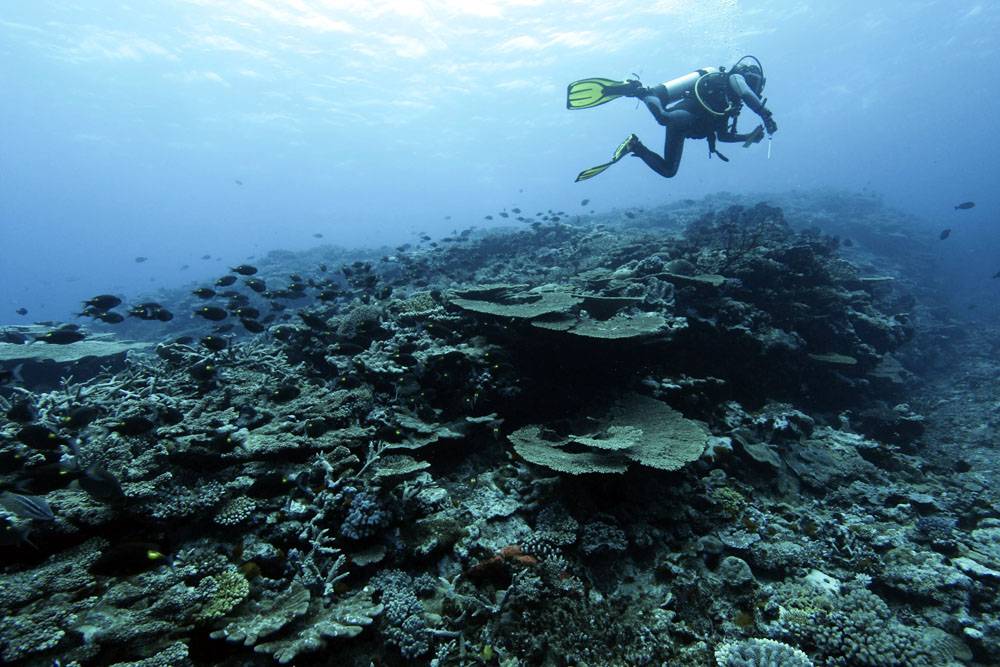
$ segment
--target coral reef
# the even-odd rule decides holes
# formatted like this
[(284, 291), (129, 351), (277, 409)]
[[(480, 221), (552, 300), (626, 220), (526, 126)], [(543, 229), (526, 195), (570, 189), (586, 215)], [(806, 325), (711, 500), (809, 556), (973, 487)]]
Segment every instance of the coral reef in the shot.
[[(0, 557), (0, 660), (11, 665), (434, 665), (921, 666), (1000, 664), (1000, 486), (996, 477), (995, 341), (980, 331), (957, 343), (952, 369), (940, 347), (953, 325), (930, 314), (936, 303), (919, 243), (900, 234), (907, 221), (868, 197), (791, 194), (765, 203), (724, 195), (623, 215), (548, 218), (515, 230), (467, 230), (439, 242), (371, 254), (333, 249), (272, 253), (258, 265), (271, 290), (245, 294), (246, 306), (276, 313), (259, 335), (233, 333), (225, 349), (211, 351), (191, 341), (212, 331), (205, 321), (164, 323), (162, 340), (127, 344), (102, 333), (108, 364), (0, 387)], [(21, 361), (41, 346), (2, 343), (6, 358)], [(191, 296), (180, 293), (160, 299), (177, 310), (192, 306)]]

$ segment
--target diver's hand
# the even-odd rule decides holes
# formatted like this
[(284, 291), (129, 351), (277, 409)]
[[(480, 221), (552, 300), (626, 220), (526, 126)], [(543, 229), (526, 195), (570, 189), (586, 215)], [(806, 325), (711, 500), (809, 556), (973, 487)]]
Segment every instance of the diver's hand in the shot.
[(764, 125), (768, 135), (773, 135), (777, 131), (778, 127), (776, 123), (773, 118), (773, 114), (769, 111), (765, 109), (765, 113), (763, 117)]

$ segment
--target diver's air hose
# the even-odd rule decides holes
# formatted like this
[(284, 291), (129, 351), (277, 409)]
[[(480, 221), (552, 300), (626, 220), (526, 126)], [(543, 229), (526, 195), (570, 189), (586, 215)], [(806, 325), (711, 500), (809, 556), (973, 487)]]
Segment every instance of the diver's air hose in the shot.
[(713, 109), (704, 101), (699, 92), (699, 85), (706, 77), (719, 73), (711, 72), (703, 75), (696, 81), (693, 90), (696, 98), (703, 108), (711, 114), (717, 116), (726, 116), (733, 108), (732, 102), (729, 102), (727, 108), (721, 112), (719, 112)]

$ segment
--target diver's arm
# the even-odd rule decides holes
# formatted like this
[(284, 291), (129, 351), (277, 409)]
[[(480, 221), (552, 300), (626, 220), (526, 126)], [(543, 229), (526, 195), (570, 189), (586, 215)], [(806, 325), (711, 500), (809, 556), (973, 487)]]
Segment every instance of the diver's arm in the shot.
[(768, 133), (773, 134), (777, 129), (777, 125), (774, 121), (772, 112), (766, 108), (761, 100), (746, 82), (743, 76), (736, 74), (732, 74), (729, 79), (731, 88), (740, 98), (746, 106), (756, 113), (763, 121)]
[(763, 130), (763, 126), (758, 126), (755, 130), (749, 133), (742, 134), (738, 133), (734, 133), (726, 131), (717, 133), (717, 137), (718, 141), (726, 143), (745, 143), (749, 140), (756, 138), (758, 142), (760, 138), (756, 136), (759, 130)]

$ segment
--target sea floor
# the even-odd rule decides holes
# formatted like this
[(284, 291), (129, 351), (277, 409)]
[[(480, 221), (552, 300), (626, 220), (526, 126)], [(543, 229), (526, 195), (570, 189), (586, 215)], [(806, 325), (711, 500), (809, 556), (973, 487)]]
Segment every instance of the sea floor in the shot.
[(946, 286), (934, 270), (933, 243), (912, 232), (914, 221), (867, 195), (823, 192), (754, 197), (726, 196), (598, 215), (540, 214), (513, 230), (465, 229), (442, 239), (367, 254), (328, 247), (304, 253), (274, 252), (253, 268), (269, 288), (248, 289), (243, 279), (208, 303), (184, 290), (163, 294), (157, 306), (175, 314), (218, 306), (220, 321), (187, 317), (84, 327), (81, 340), (60, 346), (28, 342), (46, 329), (6, 327), (1, 345), (0, 483), (2, 488), (0, 663), (16, 665), (458, 665), (921, 666), (1000, 665), (1000, 465), (998, 457), (1000, 334), (966, 324), (948, 309)]

